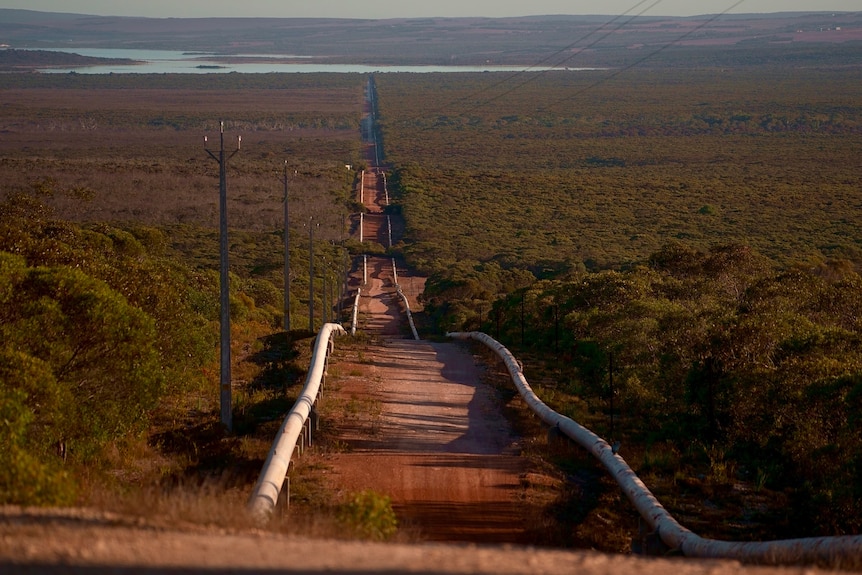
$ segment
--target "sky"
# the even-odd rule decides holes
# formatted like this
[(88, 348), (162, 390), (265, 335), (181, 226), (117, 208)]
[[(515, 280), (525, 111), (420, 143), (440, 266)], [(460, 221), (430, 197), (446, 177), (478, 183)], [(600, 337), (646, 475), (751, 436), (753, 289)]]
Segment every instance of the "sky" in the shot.
[(788, 11), (837, 11), (856, 12), (860, 10), (860, 0), (744, 0), (737, 6), (731, 9), (738, 0), (559, 0), (385, 0), (0, 0), (0, 8), (17, 8), (49, 12), (60, 12), (103, 15), (160, 17), (329, 17), (370, 19), (437, 16), (448, 17), (480, 16), (491, 17), (560, 14), (584, 15), (589, 14), (617, 15), (622, 14), (637, 14), (654, 4), (644, 15), (665, 16), (683, 16), (724, 13), (766, 13)]

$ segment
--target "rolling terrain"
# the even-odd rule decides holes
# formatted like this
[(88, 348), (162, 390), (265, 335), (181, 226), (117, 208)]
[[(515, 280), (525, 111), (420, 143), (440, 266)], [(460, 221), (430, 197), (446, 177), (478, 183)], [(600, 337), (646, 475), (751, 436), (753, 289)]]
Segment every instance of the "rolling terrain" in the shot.
[[(212, 322), (215, 202), (213, 170), (200, 139), (226, 117), (229, 134), (243, 134), (243, 149), (229, 169), (238, 433), (224, 436), (215, 426), (210, 339), (189, 354), (178, 345), (169, 389), (147, 433), (130, 438), (135, 456), (121, 460), (110, 442), (98, 464), (73, 447), (60, 466), (53, 447), (41, 454), (53, 467), (86, 479), (78, 500), (95, 504), (130, 486), (165, 493), (187, 481), (216, 487), (218, 503), (241, 507), (242, 494), (301, 378), (310, 330), (281, 330), (282, 169), (290, 168), (292, 288), (298, 325), (306, 308), (332, 311), (325, 294), (308, 293), (311, 231), (318, 273), (340, 275), (344, 254), (373, 250), (371, 282), (361, 300), (370, 339), (367, 355), (343, 366), (339, 391), (377, 409), (377, 435), (327, 429), (330, 444), (304, 470), (332, 464), (385, 484), (408, 527), (424, 524), (429, 539), (525, 542), (513, 505), (526, 475), (492, 393), (458, 366), (467, 355), (438, 342), (410, 342), (398, 314), (391, 257), (415, 266), (398, 281), (432, 333), (453, 327), (482, 328), (519, 347), (538, 388), (576, 416), (622, 436), (625, 454), (668, 494), (689, 523), (727, 538), (852, 530), (857, 519), (853, 461), (861, 446), (858, 430), (860, 216), (858, 15), (796, 14), (689, 19), (639, 19), (591, 38), (610, 18), (540, 17), (508, 20), (334, 21), (205, 20), (165, 22), (3, 11), (0, 44), (48, 48), (71, 36), (74, 44), (177, 48), (173, 35), (187, 32), (182, 49), (295, 54), (299, 48), (338, 61), (534, 64), (554, 54), (553, 65), (609, 67), (589, 73), (438, 75), (416, 78), (380, 74), (381, 158), (359, 142), (364, 79), (354, 75), (187, 77), (95, 77), (6, 74), (0, 116), (4, 251), (20, 253), (20, 269), (75, 267), (93, 275), (153, 316), (163, 338), (153, 354), (171, 352), (171, 337), (187, 326), (205, 334)], [(303, 484), (292, 511), (281, 510), (272, 527), (293, 536), (261, 535), (233, 517), (161, 524), (123, 515), (5, 510), (2, 569), (248, 570), (486, 572), (556, 569), (666, 571), (669, 565), (575, 552), (340, 544), (328, 541), (308, 555), (292, 524), (301, 512), (338, 513), (341, 495), (368, 486), (338, 471), (330, 491)], [(618, 507), (590, 499), (571, 512), (581, 533), (601, 522), (635, 528)], [(433, 477), (444, 472), (494, 489), (445, 493)], [(591, 470), (567, 451), (553, 457), (576, 486)], [(19, 323), (36, 346), (65, 334), (36, 328), (46, 322)], [(736, 563), (674, 563), (679, 571), (738, 571)], [(491, 532), (482, 532), (480, 499), (494, 492)], [(381, 206), (379, 163), (386, 164), (394, 204)], [(365, 209), (365, 247), (344, 226)], [(190, 321), (179, 321), (165, 302), (188, 302)], [(389, 462), (363, 470), (372, 449)], [(279, 551), (252, 556), (264, 538)], [(209, 550), (205, 557), (184, 554), (186, 544)], [(356, 201), (357, 185), (376, 192)], [(389, 380), (405, 382), (402, 390), (382, 387)], [(395, 217), (391, 250), (386, 221)], [(424, 396), (430, 385), (449, 395)], [(386, 474), (398, 464), (412, 473)], [(442, 443), (414, 439), (423, 432)]]
[[(163, 49), (213, 52), (226, 55), (290, 55), (341, 63), (466, 65), (509, 64), (528, 66), (581, 67), (626, 67), (636, 63), (641, 67), (792, 65), (859, 65), (853, 54), (862, 38), (862, 17), (857, 13), (792, 13), (674, 18), (629, 14), (601, 16), (539, 16), (519, 18), (442, 18), (374, 20), (303, 19), (158, 19), (103, 17), (0, 9), (0, 43), (16, 48), (99, 47)], [(644, 59), (659, 49), (661, 54)]]

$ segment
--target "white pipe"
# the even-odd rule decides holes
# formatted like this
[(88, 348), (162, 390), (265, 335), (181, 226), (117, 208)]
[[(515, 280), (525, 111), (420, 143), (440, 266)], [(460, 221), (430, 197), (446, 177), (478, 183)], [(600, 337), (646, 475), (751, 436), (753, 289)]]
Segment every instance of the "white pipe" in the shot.
[(358, 317), (358, 311), (360, 299), (361, 292), (358, 288), (355, 298), (352, 314), (351, 335), (355, 335), (357, 329)]
[(387, 181), (385, 172), (381, 175), (383, 175), (384, 186), (385, 198), (385, 202), (388, 207), (389, 204), (389, 196), (388, 192)]
[(842, 559), (858, 559), (862, 553), (862, 536), (819, 537), (765, 542), (727, 542), (702, 538), (679, 524), (663, 507), (618, 453), (614, 454), (610, 445), (606, 441), (569, 418), (553, 411), (539, 399), (528, 384), (516, 359), (504, 346), (486, 334), (478, 332), (455, 332), (446, 336), (458, 339), (473, 339), (481, 342), (493, 350), (502, 358), (518, 390), (531, 409), (547, 424), (558, 428), (566, 435), (597, 457), (618, 483), (626, 495), (649, 525), (671, 549), (681, 550), (686, 557), (721, 558), (760, 563), (815, 563), (819, 561), (841, 564)]
[(397, 293), (402, 299), (405, 307), (408, 320), (414, 339), (418, 341), (420, 339), (414, 322), (407, 298), (401, 290), (400, 286), (396, 285), (396, 289)]
[(253, 517), (262, 521), (266, 520), (275, 508), (288, 470), (290, 461), (299, 436), (317, 398), (324, 372), (330, 341), (334, 333), (346, 333), (339, 324), (325, 323), (317, 336), (310, 366), (302, 392), (284, 421), (277, 435), (249, 501), (248, 508)]
[(359, 239), (360, 243), (363, 243), (364, 239), (363, 233), (364, 217), (364, 212), (360, 212), (360, 218), (359, 235)]
[(388, 214), (387, 217), (386, 215), (387, 219), (388, 239), (388, 247), (392, 249), (392, 231), (391, 218)]
[(367, 285), (367, 255), (363, 255), (363, 285)]
[(393, 279), (397, 293), (403, 301), (405, 307), (406, 313), (411, 330), (415, 340), (419, 340), (420, 339), (414, 322), (407, 297), (402, 291), (398, 282), (397, 271), (397, 267), (395, 258), (392, 258), (393, 274)]

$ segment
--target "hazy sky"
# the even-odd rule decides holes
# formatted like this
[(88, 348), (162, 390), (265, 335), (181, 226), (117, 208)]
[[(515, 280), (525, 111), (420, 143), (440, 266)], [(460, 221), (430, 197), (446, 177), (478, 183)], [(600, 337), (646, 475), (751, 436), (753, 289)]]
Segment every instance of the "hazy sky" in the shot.
[[(382, 18), (442, 16), (487, 16), (492, 17), (557, 14), (597, 14), (616, 15), (626, 13), (637, 14), (657, 1), (649, 0), (640, 3), (636, 0), (448, 0), (313, 0), (0, 0), (0, 8), (21, 8), (42, 11), (108, 15), (163, 17), (217, 17), (236, 16), (259, 17), (315, 17)], [(762, 13), (786, 11), (859, 11), (860, 0), (745, 0), (730, 13)], [(645, 15), (695, 15), (726, 12), (737, 0), (658, 0), (657, 4)]]

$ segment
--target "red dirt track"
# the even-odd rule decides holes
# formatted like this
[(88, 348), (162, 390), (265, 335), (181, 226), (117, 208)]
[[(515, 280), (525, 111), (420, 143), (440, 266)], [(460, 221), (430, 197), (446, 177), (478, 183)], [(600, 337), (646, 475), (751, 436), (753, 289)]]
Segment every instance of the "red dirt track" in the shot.
[[(361, 398), (380, 409), (372, 432), (345, 426), (338, 438), (348, 449), (330, 457), (331, 480), (336, 488), (354, 492), (370, 489), (390, 497), (401, 524), (425, 539), (440, 541), (514, 543), (523, 542), (524, 521), (519, 499), (523, 460), (517, 456), (517, 443), (490, 389), (481, 382), (481, 370), (461, 344), (415, 341), (407, 325), (403, 303), (396, 290), (392, 258), (370, 257), (367, 261), (367, 285), (361, 286), (359, 330), (371, 335), (373, 343), (363, 350), (365, 364), (351, 364), (351, 371), (363, 371), (363, 376), (347, 378), (339, 393), (344, 398)], [(366, 208), (362, 238), (387, 246), (389, 230), (383, 210), (386, 202), (383, 175), (374, 167), (364, 172), (358, 198)], [(397, 272), (398, 283), (414, 311), (418, 308), (417, 298), (424, 287), (424, 278), (418, 278), (401, 268)]]
[(427, 539), (442, 541), (498, 542), (522, 542), (523, 522), (518, 501), (520, 475), (524, 462), (517, 456), (515, 440), (496, 403), (492, 391), (480, 382), (481, 373), (470, 354), (457, 344), (417, 341), (404, 337), (401, 304), (390, 282), (383, 279), (391, 272), (391, 260), (375, 258), (369, 259), (369, 284), (360, 299), (360, 310), (365, 319), (361, 328), (377, 336), (378, 342), (364, 350), (366, 364), (361, 377), (348, 378), (339, 392), (342, 397), (371, 399), (380, 410), (374, 431), (344, 428), (339, 438), (349, 449), (330, 458), (331, 479), (338, 488), (353, 491), (368, 489), (390, 496), (400, 522)]

